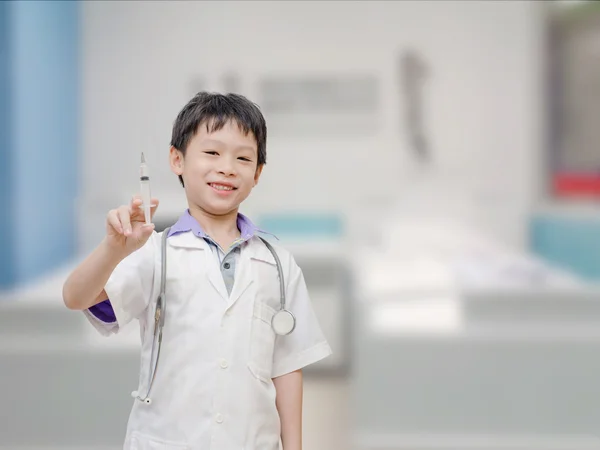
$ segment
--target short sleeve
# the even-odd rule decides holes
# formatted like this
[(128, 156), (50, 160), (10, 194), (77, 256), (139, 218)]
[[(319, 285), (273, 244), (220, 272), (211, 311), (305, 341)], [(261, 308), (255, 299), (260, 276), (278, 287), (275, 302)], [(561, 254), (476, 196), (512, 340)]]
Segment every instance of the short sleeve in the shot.
[(303, 274), (293, 257), (290, 257), (289, 271), (286, 284), (286, 308), (296, 317), (296, 326), (293, 332), (285, 336), (278, 336), (275, 345), (273, 364), (272, 379), (300, 369), (317, 362), (332, 354), (332, 351), (322, 331), (311, 302)]
[(158, 233), (153, 233), (144, 246), (131, 254), (119, 263), (109, 278), (104, 289), (107, 294), (107, 300), (98, 305), (82, 312), (99, 333), (106, 335), (116, 334), (126, 325), (134, 319), (139, 318), (155, 295), (155, 270), (159, 237)]

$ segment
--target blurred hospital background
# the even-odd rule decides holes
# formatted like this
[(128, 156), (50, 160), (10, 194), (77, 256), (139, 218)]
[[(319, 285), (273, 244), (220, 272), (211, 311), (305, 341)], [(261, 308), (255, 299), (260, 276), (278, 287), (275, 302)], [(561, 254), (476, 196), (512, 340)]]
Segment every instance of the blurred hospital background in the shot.
[(155, 1), (11, 1), (0, 5), (0, 450), (121, 449), (137, 377), (139, 334), (135, 324), (118, 337), (100, 338), (81, 314), (64, 309), (60, 292), (67, 273), (102, 239), (106, 212), (137, 193), (140, 151), (150, 165), (153, 195), (162, 200), (155, 220), (159, 229), (174, 222), (185, 207), (184, 193), (167, 163), (171, 127), (178, 110), (199, 90), (243, 93), (262, 107), (269, 127), (268, 162), (261, 182), (241, 210), (292, 250), (305, 273), (315, 307), (335, 355), (305, 371), (304, 446), (305, 450), (600, 450), (600, 3), (579, 1), (420, 1), (267, 1), (263, 2)]

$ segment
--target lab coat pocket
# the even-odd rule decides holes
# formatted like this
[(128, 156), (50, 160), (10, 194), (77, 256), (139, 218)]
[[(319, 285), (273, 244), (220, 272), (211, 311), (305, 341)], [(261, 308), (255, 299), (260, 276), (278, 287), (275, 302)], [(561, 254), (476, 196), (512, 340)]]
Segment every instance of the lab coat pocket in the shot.
[(271, 325), (272, 319), (276, 312), (272, 307), (260, 300), (256, 300), (254, 306), (253, 318), (252, 318), (248, 367), (254, 376), (265, 383), (270, 382), (272, 370), (274, 348), (276, 336)]
[(190, 447), (185, 443), (169, 441), (148, 436), (138, 432), (133, 432), (131, 436), (131, 450), (190, 450)]

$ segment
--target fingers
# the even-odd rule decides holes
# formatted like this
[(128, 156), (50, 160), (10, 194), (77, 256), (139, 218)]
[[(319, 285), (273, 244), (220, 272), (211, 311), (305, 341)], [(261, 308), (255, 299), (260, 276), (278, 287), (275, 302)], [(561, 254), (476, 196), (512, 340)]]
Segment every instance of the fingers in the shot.
[(151, 222), (146, 225), (145, 220), (143, 209), (138, 208), (139, 212), (137, 214), (141, 219), (136, 223), (140, 224), (141, 221), (141, 226), (136, 226), (133, 231), (132, 237), (140, 244), (144, 244), (152, 234), (155, 229), (155, 225)]
[(121, 206), (117, 211), (118, 217), (123, 231), (122, 232), (125, 236), (129, 236), (132, 232), (130, 212), (130, 208), (126, 206)]
[(130, 204), (130, 208), (132, 213), (136, 211), (140, 206), (143, 202), (141, 196), (137, 195), (133, 195)]
[(126, 236), (130, 235), (132, 231), (131, 226), (130, 214), (128, 206), (125, 205), (115, 209), (108, 212), (107, 219), (108, 224), (118, 233)]
[[(131, 212), (132, 220), (139, 221), (145, 221), (144, 210), (145, 206), (140, 196), (134, 196), (131, 203)], [(156, 198), (151, 198), (150, 205), (151, 203), (151, 210), (150, 208), (151, 217), (153, 217), (159, 204), (159, 200)]]
[[(107, 218), (108, 224), (118, 233), (127, 236), (131, 236), (133, 232), (133, 223), (145, 222), (144, 206), (140, 195), (133, 196), (129, 205), (123, 205), (116, 209), (109, 211)], [(142, 227), (142, 235), (146, 237), (152, 234), (154, 227), (153, 223)], [(157, 198), (151, 198), (151, 216), (153, 216), (158, 207), (159, 201)]]
[(149, 225), (144, 224), (141, 228), (141, 234), (145, 243), (148, 237), (152, 234), (156, 226), (152, 223), (148, 224)]
[(151, 217), (153, 217), (157, 209), (159, 204), (159, 200), (156, 198), (152, 198), (151, 201)]
[(122, 228), (117, 209), (110, 210), (107, 216), (107, 221), (110, 226), (119, 234), (123, 234), (123, 228)]

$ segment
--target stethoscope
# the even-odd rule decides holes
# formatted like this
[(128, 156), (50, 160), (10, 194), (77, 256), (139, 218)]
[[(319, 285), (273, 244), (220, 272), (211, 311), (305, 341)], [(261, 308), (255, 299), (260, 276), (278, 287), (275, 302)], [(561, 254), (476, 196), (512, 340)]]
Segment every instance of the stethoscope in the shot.
[[(161, 347), (166, 308), (166, 244), (169, 228), (163, 231), (161, 242), (161, 278), (160, 293), (157, 300), (154, 318), (154, 326), (153, 341), (150, 360), (150, 371), (148, 375), (148, 388), (145, 397), (140, 396), (138, 391), (133, 391), (130, 395), (134, 398), (149, 405), (153, 401), (149, 397), (155, 377), (159, 359)], [(269, 250), (275, 259), (278, 274), (280, 291), (280, 309), (274, 315), (271, 321), (271, 326), (276, 335), (283, 336), (288, 335), (294, 331), (296, 324), (296, 318), (286, 307), (285, 286), (282, 267), (278, 255), (270, 243), (263, 238), (259, 237)], [(155, 348), (157, 344), (156, 357), (154, 360)]]

